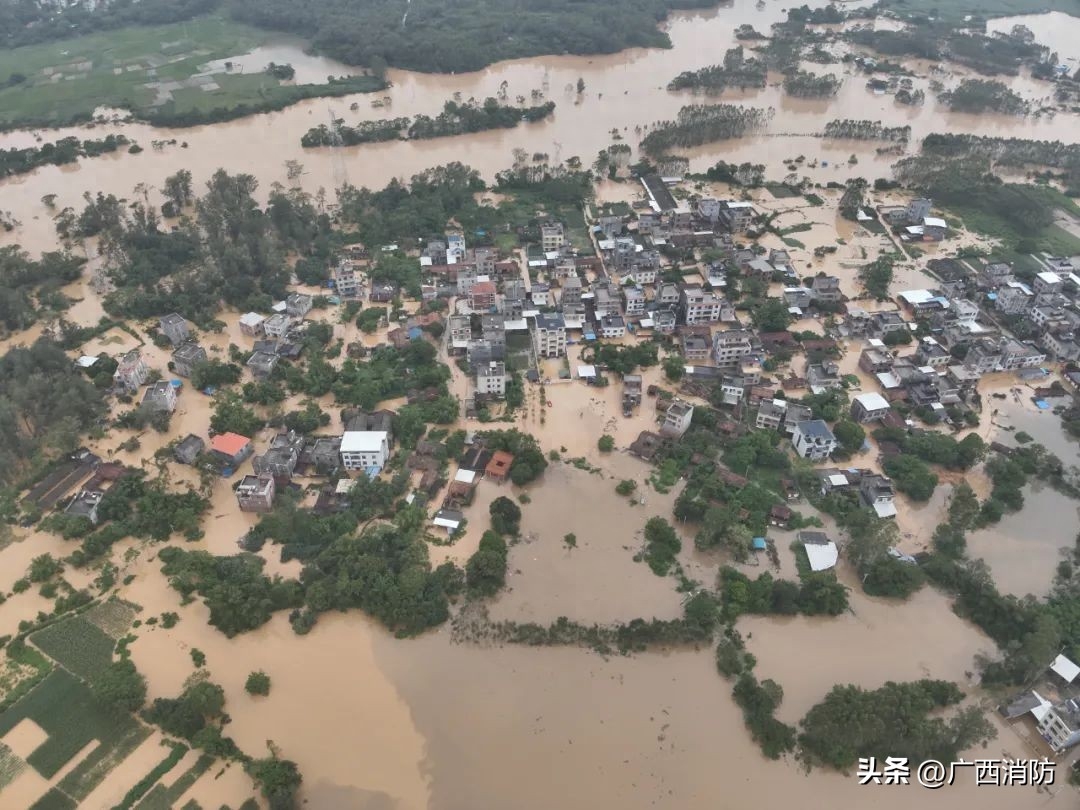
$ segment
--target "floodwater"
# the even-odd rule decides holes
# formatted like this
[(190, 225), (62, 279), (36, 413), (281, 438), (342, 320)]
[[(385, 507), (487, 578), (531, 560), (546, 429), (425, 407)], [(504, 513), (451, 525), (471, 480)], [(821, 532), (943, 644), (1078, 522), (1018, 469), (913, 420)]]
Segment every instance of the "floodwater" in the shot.
[[(285, 182), (285, 160), (299, 160), (306, 169), (301, 181), (307, 190), (332, 189), (344, 178), (356, 185), (381, 186), (393, 177), (407, 177), (431, 166), (459, 160), (479, 170), (488, 179), (511, 164), (515, 147), (561, 160), (577, 155), (586, 163), (614, 141), (613, 131), (633, 147), (651, 123), (673, 118), (681, 106), (706, 100), (691, 94), (667, 92), (666, 83), (678, 73), (718, 62), (739, 24), (750, 23), (762, 31), (785, 16), (779, 3), (758, 10), (752, 0), (737, 0), (731, 6), (709, 11), (675, 14), (666, 25), (674, 47), (667, 50), (634, 49), (610, 56), (583, 57), (557, 56), (503, 62), (472, 74), (438, 75), (391, 71), (390, 105), (373, 109), (374, 94), (305, 102), (281, 111), (221, 124), (178, 130), (153, 128), (143, 124), (115, 123), (96, 126), (95, 137), (119, 131), (144, 145), (143, 153), (85, 160), (73, 167), (48, 167), (0, 183), (4, 209), (16, 211), (23, 225), (0, 242), (19, 242), (38, 252), (55, 243), (49, 213), (40, 201), (44, 194), (58, 194), (57, 206), (78, 205), (84, 191), (129, 195), (136, 182), (158, 183), (182, 167), (192, 171), (197, 187), (219, 167), (256, 176), (265, 194), (273, 181)], [(913, 142), (932, 130), (1071, 140), (1075, 129), (1070, 115), (1026, 119), (949, 113), (929, 93), (926, 105), (912, 109), (867, 92), (863, 75), (850, 73), (836, 98), (825, 101), (784, 97), (775, 77), (771, 86), (730, 99), (741, 104), (776, 108), (769, 134), (708, 145), (685, 151), (696, 171), (720, 159), (766, 163), (770, 176), (783, 176), (782, 160), (801, 154), (822, 159), (816, 168), (799, 170), (817, 182), (887, 175), (893, 156), (877, 155), (878, 142), (826, 142), (811, 136), (833, 118), (881, 119), (886, 125), (912, 125)], [(559, 105), (550, 120), (509, 129), (421, 142), (387, 142), (346, 148), (303, 150), (298, 141), (307, 128), (325, 123), (331, 113), (349, 121), (438, 112), (446, 100), (495, 97), (505, 83), (507, 101), (533, 103), (533, 90)], [(39, 136), (51, 139), (73, 133), (88, 137), (84, 128), (42, 132), (18, 131), (0, 135), (0, 148), (31, 145)], [(1049, 97), (1051, 87), (1023, 76), (1009, 80), (1025, 97)], [(299, 64), (321, 75), (347, 73), (348, 68), (317, 57)], [(296, 58), (295, 46), (285, 45), (281, 61)], [(181, 142), (158, 149), (149, 148), (152, 140)], [(937, 77), (951, 86), (964, 72)], [(271, 58), (272, 47), (258, 51), (257, 62)], [(580, 97), (574, 88), (579, 77), (586, 83)], [(930, 78), (924, 75), (915, 84), (925, 89)], [(846, 162), (854, 153), (859, 163)]]
[[(1044, 597), (1051, 586), (1056, 566), (1063, 558), (1063, 551), (1074, 549), (1080, 522), (1080, 503), (1034, 480), (1024, 491), (1025, 504), (1020, 512), (1007, 514), (994, 526), (968, 534), (968, 552), (970, 556), (983, 558), (989, 565), (1000, 590), (1020, 596), (1030, 594)], [(984, 410), (989, 413), (994, 430), (993, 438), (1006, 445), (1017, 446), (1016, 433), (1025, 432), (1069, 465), (1080, 465), (1080, 444), (1065, 435), (1059, 417), (1050, 411), (1039, 411), (1031, 401), (1032, 390), (1022, 386), (1019, 399), (1010, 394), (1002, 401), (984, 393)], [(1056, 405), (1065, 400), (1049, 400)]]
[(1009, 33), (1015, 24), (1025, 26), (1033, 32), (1037, 43), (1049, 47), (1052, 52), (1058, 52), (1059, 64), (1067, 64), (1074, 71), (1080, 58), (1080, 50), (1077, 45), (1080, 40), (1080, 18), (1061, 12), (1040, 13), (993, 19), (987, 22), (987, 33)]
[[(213, 72), (230, 71), (234, 73), (261, 72), (271, 63), (279, 65), (291, 65), (295, 71), (293, 82), (297, 84), (307, 84), (324, 83), (328, 78), (355, 75), (363, 71), (359, 68), (347, 65), (332, 59), (314, 54), (304, 53), (303, 43), (276, 42), (254, 48), (248, 53), (210, 62), (201, 67), (204, 72)], [(231, 63), (231, 69), (226, 63)]]
[[(830, 808), (982, 807), (1005, 810), (1074, 803), (1072, 790), (1059, 783), (1052, 797), (1026, 789), (975, 790), (972, 781), (939, 792), (908, 788), (858, 788), (854, 776), (822, 772), (807, 776), (795, 762), (769, 762), (760, 755), (708, 650), (669, 650), (609, 659), (580, 649), (533, 649), (453, 643), (447, 626), (412, 640), (397, 640), (359, 613), (324, 615), (309, 636), (297, 637), (282, 613), (255, 632), (229, 639), (207, 625), (208, 611), (198, 600), (185, 606), (160, 574), (159, 546), (124, 541), (115, 548), (120, 595), (143, 607), (142, 620), (173, 610), (182, 618), (172, 629), (143, 624), (131, 649), (134, 664), (149, 678), (149, 698), (177, 695), (192, 672), (191, 650), (204, 651), (210, 676), (226, 690), (229, 733), (248, 754), (261, 756), (269, 739), (302, 768), (306, 806), (315, 810), (457, 810), (476, 807), (736, 808), (744, 806)], [(679, 486), (662, 495), (646, 484), (650, 468), (624, 452), (640, 431), (656, 427), (654, 399), (647, 397), (630, 418), (621, 416), (621, 384), (615, 377), (606, 389), (559, 381), (544, 387), (526, 385), (526, 402), (514, 424), (539, 436), (544, 451), (561, 453), (521, 505), (523, 540), (511, 547), (507, 590), (491, 603), (492, 617), (545, 623), (563, 615), (583, 622), (678, 616), (682, 603), (672, 578), (658, 578), (634, 559), (647, 518), (670, 515)], [(372, 145), (341, 150), (353, 183), (374, 185), (455, 159), (491, 175), (510, 164), (513, 147), (590, 161), (616, 126), (633, 145), (637, 126), (670, 117), (693, 97), (663, 89), (674, 74), (718, 61), (736, 26), (748, 21), (761, 30), (784, 15), (777, 3), (760, 10), (740, 0), (726, 9), (675, 16), (668, 27), (675, 47), (668, 51), (637, 50), (604, 57), (554, 57), (503, 63), (474, 74), (443, 77), (392, 71), (391, 106), (374, 110), (367, 95), (330, 102), (345, 120), (437, 112), (446, 98), (494, 96), (505, 79), (510, 100), (538, 88), (560, 105), (552, 120), (511, 130), (436, 141)], [(739, 622), (762, 676), (777, 679), (786, 691), (779, 717), (793, 723), (837, 682), (873, 688), (887, 681), (929, 676), (953, 679), (967, 688), (973, 657), (994, 647), (977, 629), (953, 615), (945, 598), (927, 588), (904, 604), (869, 598), (853, 587), (851, 613), (832, 619), (746, 617)], [(257, 175), (265, 192), (272, 181), (285, 181), (285, 160), (305, 163), (304, 188), (331, 187), (336, 170), (332, 151), (299, 149), (300, 134), (327, 119), (328, 103), (317, 101), (227, 124), (172, 131), (131, 124), (100, 126), (143, 142), (174, 137), (190, 144), (48, 168), (0, 183), (0, 207), (18, 211), (24, 225), (0, 240), (38, 251), (55, 247), (50, 216), (39, 198), (56, 192), (58, 206), (77, 205), (84, 190), (130, 194), (131, 188), (188, 167), (199, 183), (220, 166)], [(868, 94), (854, 74), (831, 103), (785, 99), (772, 87), (739, 97), (740, 103), (776, 106), (775, 132), (812, 133), (833, 117), (880, 118), (888, 124), (911, 123), (917, 137), (931, 131), (1009, 132), (1029, 137), (1071, 137), (1067, 117), (1026, 121), (945, 114), (932, 103), (914, 110)], [(802, 154), (820, 161), (799, 171), (820, 180), (884, 174), (891, 159), (875, 155), (876, 144), (828, 144), (804, 135), (747, 138), (692, 151), (695, 169), (722, 158), (768, 163), (771, 177), (783, 176), (782, 160)], [(857, 266), (888, 247), (877, 237), (836, 218), (837, 194), (823, 193), (826, 205), (784, 214), (783, 225), (810, 222), (812, 229), (793, 234), (806, 248), (791, 248), (802, 275), (821, 269), (841, 277), (845, 293), (855, 293)], [(1058, 536), (1029, 527), (1067, 524), (1060, 509), (1032, 491), (1016, 536), (1032, 536), (1033, 551), (980, 535), (971, 541), (1007, 591), (1042, 593), (1057, 559)], [(186, 386), (168, 434), (142, 433), (136, 452), (117, 449), (131, 432), (118, 430), (90, 446), (105, 457), (148, 468), (153, 451), (190, 432), (205, 436), (212, 402)], [(214, 482), (204, 539), (184, 546), (229, 555), (255, 518), (237, 511), (228, 480)], [(523, 489), (484, 481), (467, 513), (470, 528), (453, 546), (432, 546), (432, 562), (467, 560), (488, 524), (487, 506), (500, 494), (517, 499)], [(0, 591), (7, 592), (38, 553), (68, 554), (74, 544), (35, 532), (0, 550)], [(178, 802), (237, 806), (252, 790), (241, 769), (213, 767)], [(153, 736), (94, 793), (95, 804), (110, 807), (161, 753)], [(906, 505), (900, 521), (906, 544), (922, 544), (945, 507), (946, 485), (926, 507)], [(0, 612), (0, 635), (50, 605), (33, 590), (9, 598)], [(324, 76), (347, 68), (269, 47), (249, 54), (252, 66), (276, 60)], [(681, 560), (688, 574), (711, 586), (721, 558), (697, 553), (686, 535)], [(81, 281), (72, 287), (74, 321), (91, 324), (101, 316), (100, 298)], [(5, 805), (29, 806), (47, 785), (30, 769), (4, 795)], [(967, 757), (1035, 754), (1003, 728), (997, 741)], [(202, 336), (203, 346), (219, 357), (238, 336), (235, 313), (224, 313), (225, 332)], [(1055, 416), (1016, 413), (1014, 423), (1048, 445)], [(269, 697), (253, 698), (242, 689), (248, 673), (261, 668), (273, 679)], [(83, 349), (116, 353), (137, 341), (115, 329)], [(281, 564), (276, 545), (261, 550), (269, 573), (297, 577), (299, 563)], [(782, 576), (794, 577), (789, 533), (776, 533)], [(637, 480), (638, 506), (613, 492), (620, 479)], [(142, 348), (151, 366), (165, 371), (168, 354), (147, 342)], [(33, 132), (0, 134), (0, 148), (31, 143)], [(601, 196), (626, 199), (637, 187), (604, 183)], [(167, 465), (173, 482), (199, 485), (191, 470)], [(643, 371), (644, 384), (670, 388), (658, 367)], [(64, 574), (76, 588), (89, 584), (94, 573), (70, 570)], [(815, 261), (812, 249), (844, 240), (836, 254)], [(602, 455), (595, 444), (603, 433), (615, 438), (616, 451)], [(924, 286), (916, 264), (897, 283)], [(452, 390), (464, 395), (466, 378), (452, 365)], [(355, 325), (337, 326), (335, 337), (358, 340)], [(565, 463), (576, 456), (603, 470), (598, 474)], [(766, 208), (787, 208), (760, 191), (754, 201)], [(581, 345), (570, 346), (569, 368), (581, 365)], [(581, 76), (587, 87), (581, 99), (567, 89)], [(578, 547), (566, 548), (564, 534), (575, 533)], [(271, 430), (254, 438), (263, 448)]]

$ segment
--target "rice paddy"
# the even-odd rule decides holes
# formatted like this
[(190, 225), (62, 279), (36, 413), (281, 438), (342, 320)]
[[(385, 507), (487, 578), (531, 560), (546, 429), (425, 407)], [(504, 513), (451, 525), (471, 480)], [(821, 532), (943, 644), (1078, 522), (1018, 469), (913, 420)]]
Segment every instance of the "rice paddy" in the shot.
[(47, 655), (74, 674), (91, 683), (95, 682), (111, 665), (115, 641), (100, 628), (83, 616), (76, 616), (49, 626), (33, 634), (29, 639)]

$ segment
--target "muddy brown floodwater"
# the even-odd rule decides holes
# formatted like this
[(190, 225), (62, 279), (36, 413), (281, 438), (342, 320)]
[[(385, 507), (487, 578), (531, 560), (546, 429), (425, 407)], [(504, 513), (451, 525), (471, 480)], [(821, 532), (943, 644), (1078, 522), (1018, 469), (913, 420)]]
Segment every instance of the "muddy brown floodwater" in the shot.
[[(184, 606), (161, 574), (156, 547), (125, 541), (115, 547), (120, 595), (144, 608), (131, 657), (148, 679), (150, 698), (176, 695), (192, 672), (191, 649), (203, 650), (211, 677), (227, 691), (230, 734), (246, 752), (261, 756), (269, 739), (305, 774), (302, 797), (311, 810), (463, 810), (474, 808), (769, 808), (795, 805), (824, 810), (976, 807), (998, 810), (1075, 806), (1075, 793), (1060, 782), (1052, 795), (1028, 789), (975, 788), (973, 779), (943, 790), (858, 787), (854, 777), (765, 760), (751, 739), (708, 648), (606, 658), (580, 649), (456, 645), (445, 626), (414, 640), (397, 640), (359, 612), (324, 615), (309, 636), (296, 636), (281, 613), (257, 631), (230, 640), (207, 625), (208, 611), (199, 601)], [(493, 97), (505, 81), (510, 99), (540, 89), (559, 106), (552, 120), (515, 129), (432, 141), (371, 145), (340, 150), (350, 181), (371, 186), (455, 159), (472, 165), (489, 178), (510, 163), (513, 148), (590, 161), (616, 128), (636, 150), (637, 130), (701, 98), (664, 89), (678, 72), (719, 62), (738, 25), (748, 22), (762, 31), (785, 15), (782, 4), (738, 0), (725, 9), (675, 15), (667, 25), (674, 47), (597, 57), (550, 57), (501, 63), (476, 73), (442, 77), (393, 70), (389, 106), (375, 110), (368, 95), (299, 104), (284, 111), (213, 126), (168, 131), (131, 123), (98, 126), (94, 136), (121, 131), (146, 150), (44, 169), (0, 182), (0, 209), (14, 211), (22, 225), (0, 239), (41, 252), (57, 244), (42, 195), (56, 193), (58, 206), (77, 205), (86, 190), (128, 195), (138, 182), (156, 183), (183, 167), (201, 184), (218, 167), (255, 174), (265, 194), (273, 181), (285, 181), (285, 160), (302, 161), (306, 190), (333, 186), (335, 153), (299, 148), (302, 132), (326, 121), (329, 109), (349, 121), (436, 112), (449, 97)], [(648, 397), (629, 419), (621, 415), (619, 383), (596, 389), (574, 381), (548, 385), (542, 409), (539, 386), (530, 386), (515, 423), (563, 457), (524, 492), (522, 540), (511, 548), (508, 589), (491, 604), (492, 617), (547, 623), (562, 615), (584, 622), (679, 616), (682, 604), (673, 579), (658, 578), (634, 559), (647, 518), (670, 515), (680, 485), (662, 495), (645, 484), (651, 469), (624, 451), (640, 431), (655, 426), (654, 401)], [(834, 619), (748, 617), (739, 622), (763, 678), (774, 678), (786, 689), (780, 717), (794, 723), (837, 682), (873, 688), (887, 681), (941, 676), (969, 688), (974, 655), (993, 652), (993, 642), (951, 612), (947, 598), (927, 588), (904, 604), (869, 598), (852, 585), (851, 612)], [(1022, 119), (949, 114), (931, 98), (919, 109), (867, 94), (861, 76), (844, 73), (844, 87), (831, 103), (784, 98), (775, 86), (723, 100), (777, 108), (772, 134), (692, 149), (694, 169), (719, 159), (767, 163), (771, 176), (781, 176), (784, 158), (807, 155), (802, 172), (819, 181), (886, 174), (891, 158), (878, 156), (875, 143), (825, 143), (811, 136), (832, 118), (878, 118), (888, 125), (911, 124), (915, 140), (933, 130), (1073, 140), (1076, 126), (1069, 116)], [(1005, 591), (1045, 593), (1075, 505), (1047, 490), (1032, 490), (1024, 513), (970, 539), (973, 555), (985, 557)], [(824, 192), (825, 206), (784, 213), (784, 224), (809, 223), (795, 252), (801, 272), (823, 269), (841, 276), (846, 293), (855, 290), (857, 266), (887, 247), (880, 238), (836, 218), (836, 194)], [(172, 437), (206, 432), (211, 400), (188, 388), (182, 393), (169, 435), (143, 432), (136, 452), (118, 451), (128, 432), (117, 431), (90, 446), (102, 455), (140, 467)], [(229, 555), (254, 519), (237, 511), (228, 480), (214, 484), (205, 538), (186, 546)], [(500, 494), (517, 499), (523, 490), (484, 481), (468, 511), (469, 529), (453, 546), (432, 546), (431, 560), (465, 562), (488, 524), (487, 507)], [(1076, 444), (1065, 444), (1055, 417), (1011, 400), (991, 400), (999, 416), (1076, 463)], [(58, 538), (34, 532), (0, 550), (0, 591), (7, 592), (37, 554), (67, 555), (73, 547)], [(241, 769), (214, 767), (183, 796), (207, 807), (239, 804), (252, 789)], [(155, 734), (97, 789), (92, 804), (111, 807), (161, 754)], [(947, 485), (924, 507), (905, 503), (900, 520), (905, 550), (920, 548), (944, 512)], [(0, 610), (0, 634), (16, 632), (19, 621), (51, 606), (33, 590), (10, 597)], [(48, 786), (29, 768), (4, 792), (3, 806), (28, 807)], [(723, 559), (694, 551), (686, 535), (681, 560), (688, 575), (710, 586)], [(102, 315), (100, 297), (80, 281), (65, 291), (80, 300), (69, 314), (78, 323), (93, 323)], [(997, 740), (967, 758), (1041, 755), (1002, 727)], [(122, 330), (112, 330), (82, 349), (115, 353), (139, 342)], [(223, 313), (226, 332), (201, 337), (210, 352), (221, 357), (236, 334), (236, 313)], [(0, 149), (52, 139), (78, 130), (0, 134)], [(249, 672), (260, 668), (272, 677), (271, 695), (253, 699), (242, 688)], [(297, 577), (299, 563), (282, 564), (273, 545), (260, 551), (270, 573)], [(776, 532), (782, 576), (795, 577), (790, 533)], [(298, 62), (286, 42), (256, 51), (249, 60)], [(329, 60), (314, 58), (297, 65), (308, 75), (349, 72)], [(1023, 19), (1049, 45), (1061, 18)], [(1048, 87), (1021, 75), (1009, 82), (1031, 99), (1048, 94)], [(603, 183), (602, 199), (629, 199), (630, 184)], [(613, 491), (622, 478), (638, 482), (637, 506)], [(182, 617), (171, 630), (144, 621), (168, 610)], [(142, 347), (152, 367), (165, 369), (167, 354), (147, 343)], [(95, 573), (70, 569), (64, 574), (76, 588), (90, 585)], [(190, 470), (168, 466), (174, 483), (198, 485)], [(917, 268), (904, 268), (896, 284), (925, 285)], [(809, 252), (843, 238), (838, 253), (819, 261)], [(595, 440), (604, 433), (615, 438), (616, 451), (602, 455)], [(33, 727), (8, 738), (17, 747), (32, 744)], [(644, 371), (645, 384), (665, 385), (659, 367)], [(154, 150), (149, 141), (172, 138), (189, 144)], [(760, 192), (754, 202), (766, 209), (787, 207)], [(1009, 441), (1000, 424), (985, 424), (985, 435)], [(854, 374), (859, 347), (853, 345), (842, 364)], [(463, 396), (466, 379), (453, 367), (452, 389)], [(569, 369), (581, 365), (581, 346), (570, 347)], [(335, 335), (355, 341), (356, 328), (337, 325)], [(974, 470), (971, 483), (985, 495), (985, 475)], [(0, 345), (33, 341), (32, 329)], [(580, 99), (572, 88), (581, 76), (587, 86)], [(820, 331), (820, 323), (806, 320), (797, 328)], [(561, 363), (550, 363), (546, 373), (557, 379)]]

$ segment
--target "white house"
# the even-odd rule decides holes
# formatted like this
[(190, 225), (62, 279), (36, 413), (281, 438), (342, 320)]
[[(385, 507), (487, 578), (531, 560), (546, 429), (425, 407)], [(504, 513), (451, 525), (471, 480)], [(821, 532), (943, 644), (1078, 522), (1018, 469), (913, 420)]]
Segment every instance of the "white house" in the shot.
[(890, 412), (890, 404), (881, 394), (874, 392), (860, 394), (854, 397), (851, 409), (852, 416), (856, 421), (863, 423), (877, 421), (885, 417)]
[(345, 469), (350, 471), (365, 470), (375, 467), (380, 468), (384, 467), (389, 456), (388, 435), (387, 431), (346, 431), (343, 435), (340, 448), (342, 464)]
[(663, 435), (676, 436), (681, 436), (686, 433), (690, 426), (695, 406), (680, 400), (674, 400), (667, 410), (660, 431)]
[(500, 397), (505, 396), (506, 382), (505, 363), (497, 361), (492, 361), (485, 365), (479, 365), (476, 370), (476, 387), (477, 393)]
[(837, 449), (838, 441), (824, 420), (817, 419), (800, 422), (796, 425), (792, 439), (792, 443), (795, 450), (801, 457), (814, 461), (819, 461), (827, 458)]

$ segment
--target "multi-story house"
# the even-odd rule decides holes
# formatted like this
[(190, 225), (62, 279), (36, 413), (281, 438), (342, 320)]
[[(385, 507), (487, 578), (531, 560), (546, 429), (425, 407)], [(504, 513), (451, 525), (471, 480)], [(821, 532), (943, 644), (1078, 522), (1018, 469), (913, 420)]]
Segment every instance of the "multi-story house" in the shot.
[(149, 376), (149, 367), (142, 358), (138, 349), (132, 349), (121, 358), (114, 374), (114, 385), (130, 394), (135, 392), (142, 385), (146, 382)]
[(263, 331), (267, 338), (280, 340), (285, 337), (292, 325), (292, 320), (288, 315), (281, 313), (276, 313), (265, 320), (263, 324)]
[(621, 289), (625, 310), (625, 314), (629, 316), (639, 316), (645, 313), (646, 301), (644, 291), (639, 288), (626, 286)]
[(656, 302), (659, 307), (675, 307), (679, 305), (681, 298), (679, 287), (673, 283), (667, 282), (660, 285), (657, 291)]
[(348, 471), (366, 470), (384, 467), (389, 455), (388, 433), (384, 431), (345, 431), (343, 435), (340, 450), (342, 465)]
[(264, 333), (264, 325), (266, 318), (259, 313), (249, 312), (241, 316), (239, 320), (239, 325), (241, 333), (250, 337), (261, 337)]
[(1036, 294), (1050, 294), (1062, 292), (1063, 287), (1063, 279), (1057, 273), (1049, 271), (1037, 273), (1033, 281), (1033, 289)]
[(582, 302), (583, 286), (579, 277), (576, 274), (565, 279), (561, 286), (560, 306), (565, 310), (569, 310), (580, 311), (583, 306)]
[(548, 314), (540, 313), (534, 320), (533, 340), (537, 356), (546, 358), (563, 356), (566, 351), (566, 331), (565, 322), (562, 316), (558, 314)]
[(676, 399), (669, 406), (665, 413), (664, 420), (660, 428), (660, 434), (670, 436), (682, 436), (690, 427), (695, 406), (681, 400)]
[(729, 301), (711, 292), (706, 292), (698, 285), (687, 285), (683, 288), (680, 304), (684, 322), (688, 325), (704, 324), (735, 320), (734, 308)]
[(804, 421), (796, 424), (792, 439), (793, 448), (800, 457), (814, 461), (820, 461), (829, 457), (838, 448), (838, 442), (825, 421), (818, 419)]
[(686, 360), (698, 362), (707, 361), (711, 350), (710, 341), (704, 336), (699, 334), (689, 333), (682, 336), (682, 351)]
[(601, 337), (608, 339), (617, 339), (623, 337), (626, 333), (626, 329), (625, 322), (620, 315), (605, 315), (600, 319), (599, 328)]
[(739, 369), (743, 359), (755, 353), (756, 349), (752, 333), (746, 330), (727, 330), (716, 332), (713, 336), (713, 355), (717, 366), (722, 369), (729, 370)]
[(996, 289), (994, 306), (1001, 313), (1007, 315), (1021, 315), (1032, 307), (1034, 300), (1034, 293), (1028, 285), (1019, 281), (1011, 280)]
[(834, 276), (821, 275), (815, 276), (811, 284), (811, 289), (814, 299), (820, 301), (828, 303), (840, 303), (843, 299), (843, 295), (840, 289), (840, 279)]
[(159, 318), (159, 327), (161, 332), (167, 337), (174, 347), (182, 344), (190, 339), (190, 328), (186, 320), (180, 315), (175, 312)]
[(731, 233), (738, 233), (746, 231), (750, 226), (755, 213), (751, 203), (739, 201), (721, 201), (718, 213), (718, 221)]
[(1080, 700), (1071, 698), (1058, 704), (1050, 706), (1037, 725), (1039, 732), (1058, 755), (1080, 742)]
[(341, 259), (333, 269), (332, 276), (335, 292), (343, 298), (353, 299), (362, 296), (362, 279), (353, 262), (347, 259)]
[(177, 396), (175, 387), (167, 381), (159, 381), (147, 387), (142, 400), (142, 407), (148, 410), (173, 412), (176, 406)]
[(451, 315), (449, 318), (449, 326), (450, 344), (453, 349), (464, 349), (472, 339), (472, 326), (471, 317), (467, 315)]
[(469, 305), (473, 310), (480, 311), (485, 311), (490, 309), (495, 306), (497, 290), (496, 284), (489, 280), (477, 280), (470, 288), (468, 292), (468, 297)]
[(191, 377), (196, 364), (207, 362), (208, 357), (205, 349), (192, 341), (182, 345), (172, 353), (171, 360), (174, 373), (184, 377)]
[(547, 253), (557, 251), (565, 245), (565, 237), (563, 224), (558, 222), (550, 222), (541, 225), (541, 244), (543, 252)]
[(236, 486), (235, 492), (240, 510), (247, 512), (266, 512), (272, 509), (275, 492), (275, 483), (272, 475), (252, 475), (248, 474)]
[(505, 397), (506, 381), (505, 363), (493, 361), (485, 365), (478, 366), (476, 370), (476, 393), (497, 397)]
[(290, 317), (303, 320), (313, 307), (313, 300), (312, 296), (301, 293), (292, 293), (286, 297), (286, 314)]
[(621, 304), (619, 290), (612, 285), (608, 284), (596, 284), (593, 289), (594, 297), (594, 306), (597, 317), (613, 314), (619, 314), (621, 311)]

